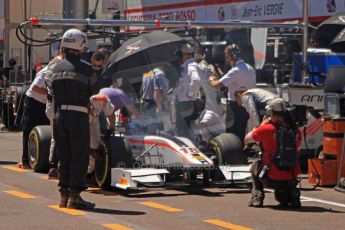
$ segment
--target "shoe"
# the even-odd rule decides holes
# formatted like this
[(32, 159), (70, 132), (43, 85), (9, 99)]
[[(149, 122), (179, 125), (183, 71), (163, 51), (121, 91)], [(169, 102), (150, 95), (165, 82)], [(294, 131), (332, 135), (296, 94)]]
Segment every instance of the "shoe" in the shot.
[(50, 168), (49, 172), (48, 173), (48, 179), (57, 179), (55, 180), (59, 179), (58, 174), (58, 169), (56, 168)]
[(68, 188), (60, 188), (59, 190), (61, 198), (60, 199), (59, 207), (62, 208), (66, 208), (67, 206), (68, 201), (69, 197), (69, 192)]
[(19, 168), (24, 169), (31, 169), (30, 165), (25, 163), (19, 163), (18, 166)]
[(299, 201), (295, 201), (297, 202), (291, 202), (290, 204), (290, 208), (297, 209), (301, 208), (301, 202)]
[(80, 195), (80, 191), (71, 189), (69, 193), (69, 199), (68, 201), (67, 208), (72, 209), (91, 209), (95, 207), (95, 204), (90, 202), (88, 202), (82, 199)]
[(248, 203), (248, 207), (254, 207), (258, 208), (263, 207), (263, 201), (259, 201), (251, 199)]

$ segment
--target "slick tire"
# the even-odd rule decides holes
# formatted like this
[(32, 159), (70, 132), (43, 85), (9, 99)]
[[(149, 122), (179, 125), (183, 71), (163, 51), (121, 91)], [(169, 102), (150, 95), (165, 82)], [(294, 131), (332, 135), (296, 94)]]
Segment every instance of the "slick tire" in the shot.
[(50, 126), (37, 126), (32, 129), (32, 130), (29, 135), (28, 148), (29, 159), (29, 163), (32, 169), (36, 172), (47, 172), (49, 168), (49, 154), (50, 150), (51, 134), (51, 130)]
[(210, 145), (216, 155), (217, 160), (220, 166), (221, 165), (237, 165), (246, 164), (247, 160), (243, 152), (243, 145), (242, 143), (236, 135), (229, 133), (222, 133), (210, 141)]
[(133, 165), (133, 161), (131, 152), (125, 140), (121, 137), (113, 136), (105, 137), (105, 141), (101, 143), (96, 156), (95, 175), (95, 179), (98, 186), (104, 189), (111, 189), (111, 168), (131, 168)]
[(108, 189), (110, 188), (111, 178), (111, 168), (110, 164), (111, 160), (109, 153), (109, 150), (106, 145), (102, 140), (95, 156), (95, 165), (94, 176), (97, 186), (104, 189)]

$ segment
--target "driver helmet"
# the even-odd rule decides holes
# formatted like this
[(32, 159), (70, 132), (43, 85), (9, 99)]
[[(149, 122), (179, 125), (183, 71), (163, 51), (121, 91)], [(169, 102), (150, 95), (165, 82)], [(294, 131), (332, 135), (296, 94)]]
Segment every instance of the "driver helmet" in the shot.
[(84, 33), (78, 29), (68, 29), (63, 35), (61, 44), (61, 48), (66, 48), (80, 51), (83, 50), (86, 45), (87, 41), (87, 37), (86, 37), (85, 33)]

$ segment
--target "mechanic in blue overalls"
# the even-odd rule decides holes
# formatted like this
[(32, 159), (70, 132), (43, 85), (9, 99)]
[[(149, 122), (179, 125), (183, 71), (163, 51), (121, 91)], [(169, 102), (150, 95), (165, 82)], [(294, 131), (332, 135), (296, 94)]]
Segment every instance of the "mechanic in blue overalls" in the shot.
[(188, 43), (184, 43), (180, 48), (179, 52), (180, 60), (183, 66), (182, 68), (182, 72), (176, 87), (174, 89), (170, 100), (174, 100), (177, 102), (176, 107), (177, 114), (176, 115), (176, 127), (177, 135), (187, 137), (193, 141), (195, 140), (194, 136), (194, 123), (202, 109), (199, 103), (198, 96), (200, 96), (199, 91), (201, 87), (201, 79), (199, 75), (199, 67), (197, 63), (193, 59), (194, 52), (193, 47)]
[(69, 29), (63, 34), (61, 45), (61, 49), (64, 59), (60, 60), (57, 59), (50, 64), (45, 78), (47, 86), (51, 88), (55, 114), (54, 121), (54, 136), (56, 143), (56, 151), (60, 162), (59, 181), (60, 192), (61, 198), (59, 206), (68, 208), (85, 209), (92, 208), (96, 205), (83, 200), (80, 196), (81, 191), (85, 189), (87, 170), (89, 159), (90, 134), (88, 108), (90, 93), (89, 79), (93, 72), (90, 66), (81, 61), (80, 54), (84, 48), (87, 41), (86, 35), (78, 29)]

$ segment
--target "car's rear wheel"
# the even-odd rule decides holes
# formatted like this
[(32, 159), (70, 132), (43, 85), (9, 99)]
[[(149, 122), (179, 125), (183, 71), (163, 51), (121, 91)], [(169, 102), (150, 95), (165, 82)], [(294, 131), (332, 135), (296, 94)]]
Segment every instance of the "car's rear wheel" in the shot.
[(32, 130), (29, 135), (28, 147), (29, 159), (29, 163), (32, 169), (36, 172), (47, 172), (49, 168), (49, 156), (51, 137), (51, 130), (50, 126), (37, 126), (32, 129)]

